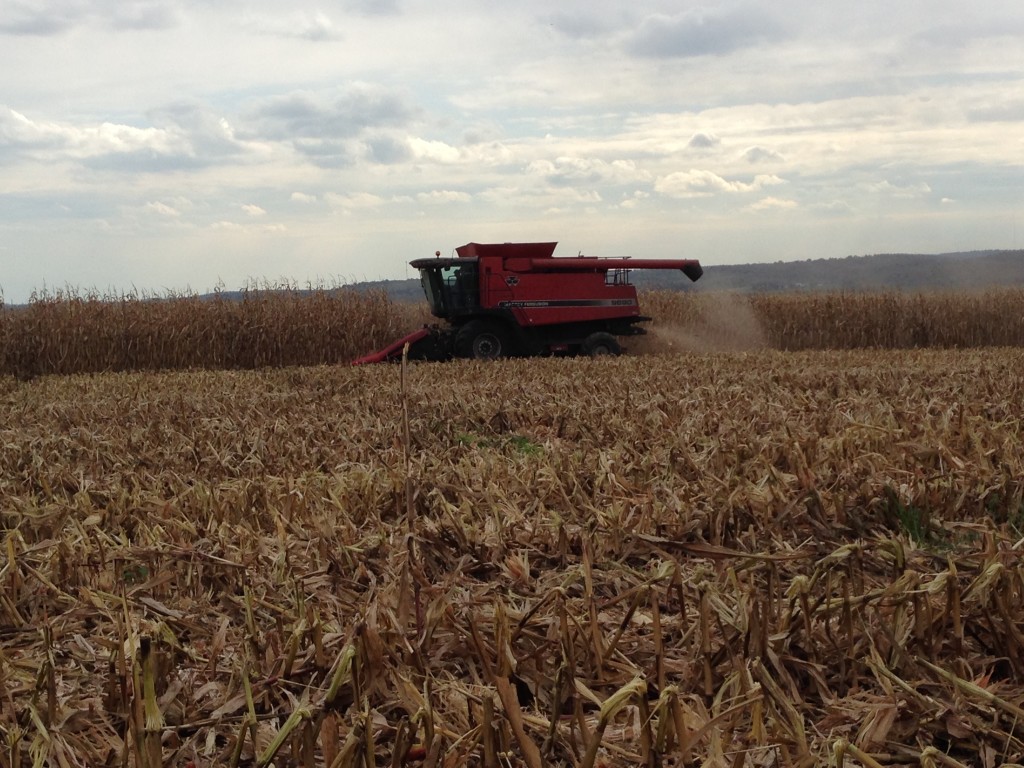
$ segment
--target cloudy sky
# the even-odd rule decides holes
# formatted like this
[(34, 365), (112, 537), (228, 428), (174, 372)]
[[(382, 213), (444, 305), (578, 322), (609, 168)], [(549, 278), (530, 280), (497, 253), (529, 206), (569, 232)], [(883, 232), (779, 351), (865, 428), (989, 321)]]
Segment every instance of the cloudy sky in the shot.
[(0, 5), (0, 287), (7, 302), (20, 302), (42, 287), (155, 292), (241, 287), (250, 281), (334, 282), (410, 276), (407, 261), (471, 241), (559, 240), (559, 254), (697, 257), (706, 265), (884, 253), (1024, 247), (1024, 5), (1018, 0), (865, 0), (856, 3), (786, 0), (728, 2), (573, 0), (488, 3), (465, 0), (299, 0), (289, 3), (230, 0), (1, 0)]

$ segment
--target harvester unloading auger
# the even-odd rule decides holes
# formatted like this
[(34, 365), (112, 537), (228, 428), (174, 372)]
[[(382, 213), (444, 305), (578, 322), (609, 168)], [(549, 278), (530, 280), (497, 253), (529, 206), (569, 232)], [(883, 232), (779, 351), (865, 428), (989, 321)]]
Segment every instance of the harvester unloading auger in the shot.
[(652, 319), (641, 315), (635, 286), (628, 280), (631, 269), (678, 269), (694, 282), (704, 273), (697, 260), (675, 260), (552, 256), (557, 242), (541, 243), (467, 244), (456, 249), (456, 258), (422, 258), (409, 263), (420, 272), (422, 285), (433, 315), (447, 324), (423, 327), (383, 349), (356, 360), (353, 364), (373, 363), (401, 357), (407, 343), (409, 359), (444, 360), (456, 357), (482, 359), (560, 354), (617, 355), (622, 351), (617, 337), (645, 334), (641, 323)]

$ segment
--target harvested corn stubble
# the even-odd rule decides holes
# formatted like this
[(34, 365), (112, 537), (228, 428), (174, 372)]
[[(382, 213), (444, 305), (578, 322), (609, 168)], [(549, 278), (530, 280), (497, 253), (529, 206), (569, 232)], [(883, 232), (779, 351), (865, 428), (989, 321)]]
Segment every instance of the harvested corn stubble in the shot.
[(0, 746), (3, 765), (595, 765), (969, 765), (1024, 760), (1024, 570), (1024, 443), (1018, 405), (1024, 398), (1024, 352), (997, 349), (963, 351), (757, 352), (564, 360), (555, 359), (393, 366), (102, 375), (0, 380)]

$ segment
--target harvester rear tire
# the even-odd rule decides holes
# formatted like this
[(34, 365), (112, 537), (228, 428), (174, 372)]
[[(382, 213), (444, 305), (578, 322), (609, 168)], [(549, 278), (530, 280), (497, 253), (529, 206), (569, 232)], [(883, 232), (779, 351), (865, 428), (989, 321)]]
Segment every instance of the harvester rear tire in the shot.
[(508, 333), (499, 324), (482, 320), (473, 320), (458, 329), (455, 338), (455, 352), (458, 357), (481, 360), (491, 360), (507, 356), (510, 351), (510, 342)]
[(609, 356), (617, 356), (621, 354), (621, 346), (616, 338), (611, 334), (604, 332), (595, 332), (586, 337), (581, 346), (582, 353), (590, 357)]

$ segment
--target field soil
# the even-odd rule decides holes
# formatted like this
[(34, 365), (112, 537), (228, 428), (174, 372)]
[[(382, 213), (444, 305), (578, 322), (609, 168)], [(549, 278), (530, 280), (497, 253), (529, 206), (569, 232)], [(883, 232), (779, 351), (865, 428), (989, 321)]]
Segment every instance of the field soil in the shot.
[(82, 766), (647, 765), (994, 765), (1024, 762), (1024, 436), (1024, 351), (1012, 350), (772, 352), (756, 334), (738, 349), (620, 357), (204, 372), (145, 372), (0, 380), (0, 764)]

